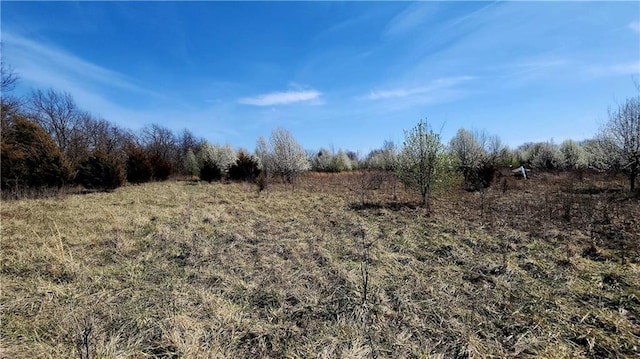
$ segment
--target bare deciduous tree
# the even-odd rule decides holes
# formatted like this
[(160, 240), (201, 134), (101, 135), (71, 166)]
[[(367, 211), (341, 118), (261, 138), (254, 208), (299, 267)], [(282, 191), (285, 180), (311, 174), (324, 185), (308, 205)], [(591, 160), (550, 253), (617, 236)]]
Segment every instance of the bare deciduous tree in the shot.
[(488, 156), (488, 160), (493, 164), (497, 164), (501, 159), (503, 153), (506, 148), (502, 141), (500, 137), (496, 135), (489, 135), (485, 149)]
[(8, 92), (14, 89), (15, 85), (19, 79), (11, 67), (5, 65), (5, 63), (0, 61), (0, 90), (4, 93)]
[(50, 89), (45, 92), (38, 90), (32, 92), (29, 104), (31, 117), (52, 137), (62, 151), (66, 154), (73, 133), (76, 129), (80, 118), (80, 113), (71, 95), (66, 92), (60, 92)]
[(255, 155), (259, 162), (259, 166), (263, 173), (270, 172), (272, 169), (270, 158), (269, 150), (269, 146), (265, 138), (261, 136), (258, 139), (256, 144)]
[(3, 134), (11, 125), (10, 123), (14, 117), (20, 114), (20, 109), (22, 105), (22, 101), (19, 99), (9, 94), (14, 88), (18, 78), (12, 68), (6, 66), (4, 62), (0, 61), (0, 79), (1, 83), (0, 92), (0, 129)]
[(180, 135), (177, 140), (180, 151), (185, 155), (190, 148), (194, 152), (196, 152), (199, 146), (204, 143), (204, 139), (198, 139), (192, 132), (185, 128)]
[(173, 133), (169, 129), (156, 124), (153, 124), (142, 129), (140, 136), (140, 140), (141, 144), (149, 154), (159, 157), (165, 161), (172, 161), (174, 157), (174, 154), (177, 141)]
[(635, 190), (635, 185), (636, 179), (640, 171), (640, 95), (627, 100), (616, 109), (609, 111), (609, 121), (601, 130), (598, 137), (601, 145), (609, 153), (615, 154), (614, 159), (618, 161), (618, 166), (628, 177), (631, 191)]

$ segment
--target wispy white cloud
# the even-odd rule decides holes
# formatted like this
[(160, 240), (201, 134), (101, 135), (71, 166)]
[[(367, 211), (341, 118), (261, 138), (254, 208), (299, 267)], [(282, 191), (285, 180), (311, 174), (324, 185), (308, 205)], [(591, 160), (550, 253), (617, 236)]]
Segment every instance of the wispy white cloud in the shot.
[(380, 100), (396, 98), (401, 98), (419, 95), (425, 95), (445, 89), (450, 89), (463, 82), (474, 79), (470, 76), (456, 76), (458, 77), (453, 77), (437, 79), (425, 86), (416, 86), (398, 87), (386, 90), (373, 90), (367, 95), (358, 97), (358, 99), (373, 100)]
[(546, 60), (541, 60), (527, 61), (519, 63), (516, 66), (520, 68), (527, 69), (540, 69), (544, 68), (555, 67), (565, 65), (569, 62), (565, 59), (548, 59)]
[(238, 103), (247, 105), (260, 106), (285, 105), (302, 102), (310, 102), (317, 103), (322, 94), (318, 91), (314, 90), (296, 90), (298, 91), (275, 92), (248, 97), (238, 99)]
[(496, 67), (498, 68), (491, 68), (498, 73), (502, 73), (502, 75), (496, 75), (496, 77), (502, 77), (512, 81), (515, 79), (528, 80), (532, 80), (541, 76), (548, 75), (565, 66), (570, 65), (570, 60), (563, 58), (539, 59), (537, 58), (518, 62), (511, 65)]
[(631, 30), (636, 32), (639, 33), (640, 33), (640, 21), (633, 21), (635, 22), (631, 22), (628, 26)]
[[(7, 32), (3, 32), (2, 37), (5, 46), (10, 47), (12, 60), (16, 62), (16, 67), (26, 67), (32, 70), (19, 73), (21, 78), (42, 85), (54, 87), (61, 87), (71, 82), (84, 83), (115, 88), (153, 96), (161, 96), (140, 86), (131, 79), (118, 72), (110, 70), (78, 57), (54, 46), (46, 45), (24, 37)], [(46, 78), (41, 77), (42, 73), (47, 73)]]
[(423, 3), (413, 3), (389, 21), (383, 33), (390, 36), (405, 34), (419, 27), (429, 20), (436, 12), (436, 10), (433, 3), (429, 4)]
[(393, 98), (397, 98), (410, 96), (416, 94), (424, 93), (429, 90), (425, 87), (418, 87), (414, 88), (409, 88), (405, 89), (401, 88), (389, 90), (377, 91), (371, 91), (369, 95), (365, 97), (370, 100), (375, 100)]
[[(162, 94), (138, 85), (135, 80), (121, 73), (93, 63), (57, 47), (3, 31), (2, 35), (3, 59), (14, 68), (25, 91), (30, 88), (49, 88), (70, 93), (79, 107), (90, 112), (95, 116), (106, 119), (124, 127), (135, 130), (147, 124), (160, 122), (179, 131), (187, 119), (199, 120), (205, 116), (212, 117), (207, 113), (199, 113), (187, 104), (172, 96)], [(122, 98), (137, 98), (128, 104), (123, 103)]]

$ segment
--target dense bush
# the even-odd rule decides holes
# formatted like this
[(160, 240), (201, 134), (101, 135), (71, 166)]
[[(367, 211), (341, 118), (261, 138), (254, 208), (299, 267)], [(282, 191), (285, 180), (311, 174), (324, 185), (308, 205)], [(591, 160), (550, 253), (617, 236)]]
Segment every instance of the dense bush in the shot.
[(152, 168), (152, 179), (159, 181), (163, 181), (168, 179), (172, 172), (172, 164), (167, 160), (166, 160), (161, 156), (157, 154), (153, 154), (155, 155), (150, 156), (149, 160)]
[(495, 175), (497, 171), (496, 167), (492, 165), (487, 163), (483, 163), (477, 167), (468, 167), (458, 168), (462, 175), (463, 185), (466, 190), (475, 191), (481, 190), (490, 187), (493, 181)]
[(564, 156), (557, 145), (550, 141), (549, 142), (529, 143), (520, 146), (519, 151), (519, 158), (521, 163), (525, 163), (536, 169), (546, 170), (550, 170), (563, 168), (564, 164)]
[(210, 182), (222, 179), (222, 171), (217, 165), (217, 164), (210, 160), (204, 160), (201, 165), (200, 170), (200, 179), (206, 181)]
[(124, 170), (120, 164), (113, 158), (101, 151), (97, 151), (88, 158), (80, 162), (77, 168), (77, 174), (75, 179), (76, 183), (80, 184), (86, 188), (91, 189), (114, 189), (124, 184), (125, 180)]
[(126, 173), (127, 181), (131, 183), (143, 183), (151, 180), (153, 173), (153, 168), (149, 158), (143, 149), (137, 146), (130, 146), (127, 150)]
[(584, 148), (575, 142), (571, 140), (566, 140), (560, 145), (560, 150), (564, 157), (564, 164), (565, 168), (570, 169), (585, 169), (588, 165), (588, 157), (587, 153)]
[(389, 141), (385, 141), (382, 148), (371, 151), (366, 158), (364, 162), (364, 167), (368, 169), (374, 169), (386, 171), (394, 171), (396, 167), (398, 159), (398, 150), (393, 142)]
[(611, 146), (606, 139), (590, 139), (582, 142), (582, 148), (584, 149), (588, 168), (603, 171), (619, 172), (621, 166), (615, 152), (609, 149)]
[(353, 170), (357, 165), (356, 155), (353, 153), (353, 160), (345, 151), (341, 150), (334, 154), (333, 152), (323, 148), (310, 158), (311, 169), (320, 172), (341, 172)]
[(250, 155), (244, 151), (239, 151), (237, 160), (235, 164), (230, 167), (229, 172), (229, 178), (232, 180), (239, 180), (254, 181), (259, 175), (261, 171), (258, 166), (258, 161)]
[(333, 171), (338, 172), (350, 171), (354, 169), (354, 164), (344, 151), (340, 151), (334, 156), (333, 163)]
[(60, 187), (71, 179), (72, 172), (68, 161), (52, 139), (38, 124), (16, 115), (11, 122), (7, 121), (3, 127), (1, 150), (1, 189), (52, 187)]
[(330, 150), (322, 148), (310, 159), (311, 169), (315, 171), (322, 172), (330, 172), (333, 164), (333, 156)]
[(209, 167), (214, 166), (219, 169), (222, 175), (228, 174), (230, 167), (237, 161), (237, 156), (233, 148), (229, 145), (222, 146), (214, 145), (205, 142), (201, 146), (197, 156), (201, 169), (207, 162)]

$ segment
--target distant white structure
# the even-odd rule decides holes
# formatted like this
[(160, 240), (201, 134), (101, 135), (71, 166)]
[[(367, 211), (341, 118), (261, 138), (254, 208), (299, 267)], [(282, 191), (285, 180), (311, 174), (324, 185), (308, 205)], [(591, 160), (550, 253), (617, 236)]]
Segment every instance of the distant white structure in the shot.
[(511, 171), (514, 176), (521, 176), (525, 179), (527, 179), (527, 171), (523, 164), (520, 167), (512, 170)]
[(526, 180), (527, 178), (526, 170), (522, 164), (519, 169), (524, 179)]

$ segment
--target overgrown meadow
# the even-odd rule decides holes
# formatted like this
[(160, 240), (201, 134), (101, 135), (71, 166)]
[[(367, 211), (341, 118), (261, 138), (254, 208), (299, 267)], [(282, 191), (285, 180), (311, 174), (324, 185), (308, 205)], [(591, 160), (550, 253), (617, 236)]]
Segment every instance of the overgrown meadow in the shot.
[(420, 204), (420, 196), (376, 172), (361, 171), (335, 174), (308, 173), (298, 179), (295, 187), (275, 182), (260, 193), (249, 183), (210, 183), (188, 180), (128, 185), (109, 192), (95, 192), (2, 202), (0, 358), (270, 358), (285, 357), (349, 358), (478, 358), (501, 357), (571, 358), (632, 358), (640, 356), (640, 204), (625, 188), (624, 178), (591, 174), (576, 179), (565, 173), (541, 173), (525, 181), (506, 174), (485, 191), (468, 192), (458, 189), (435, 194), (430, 214)]

